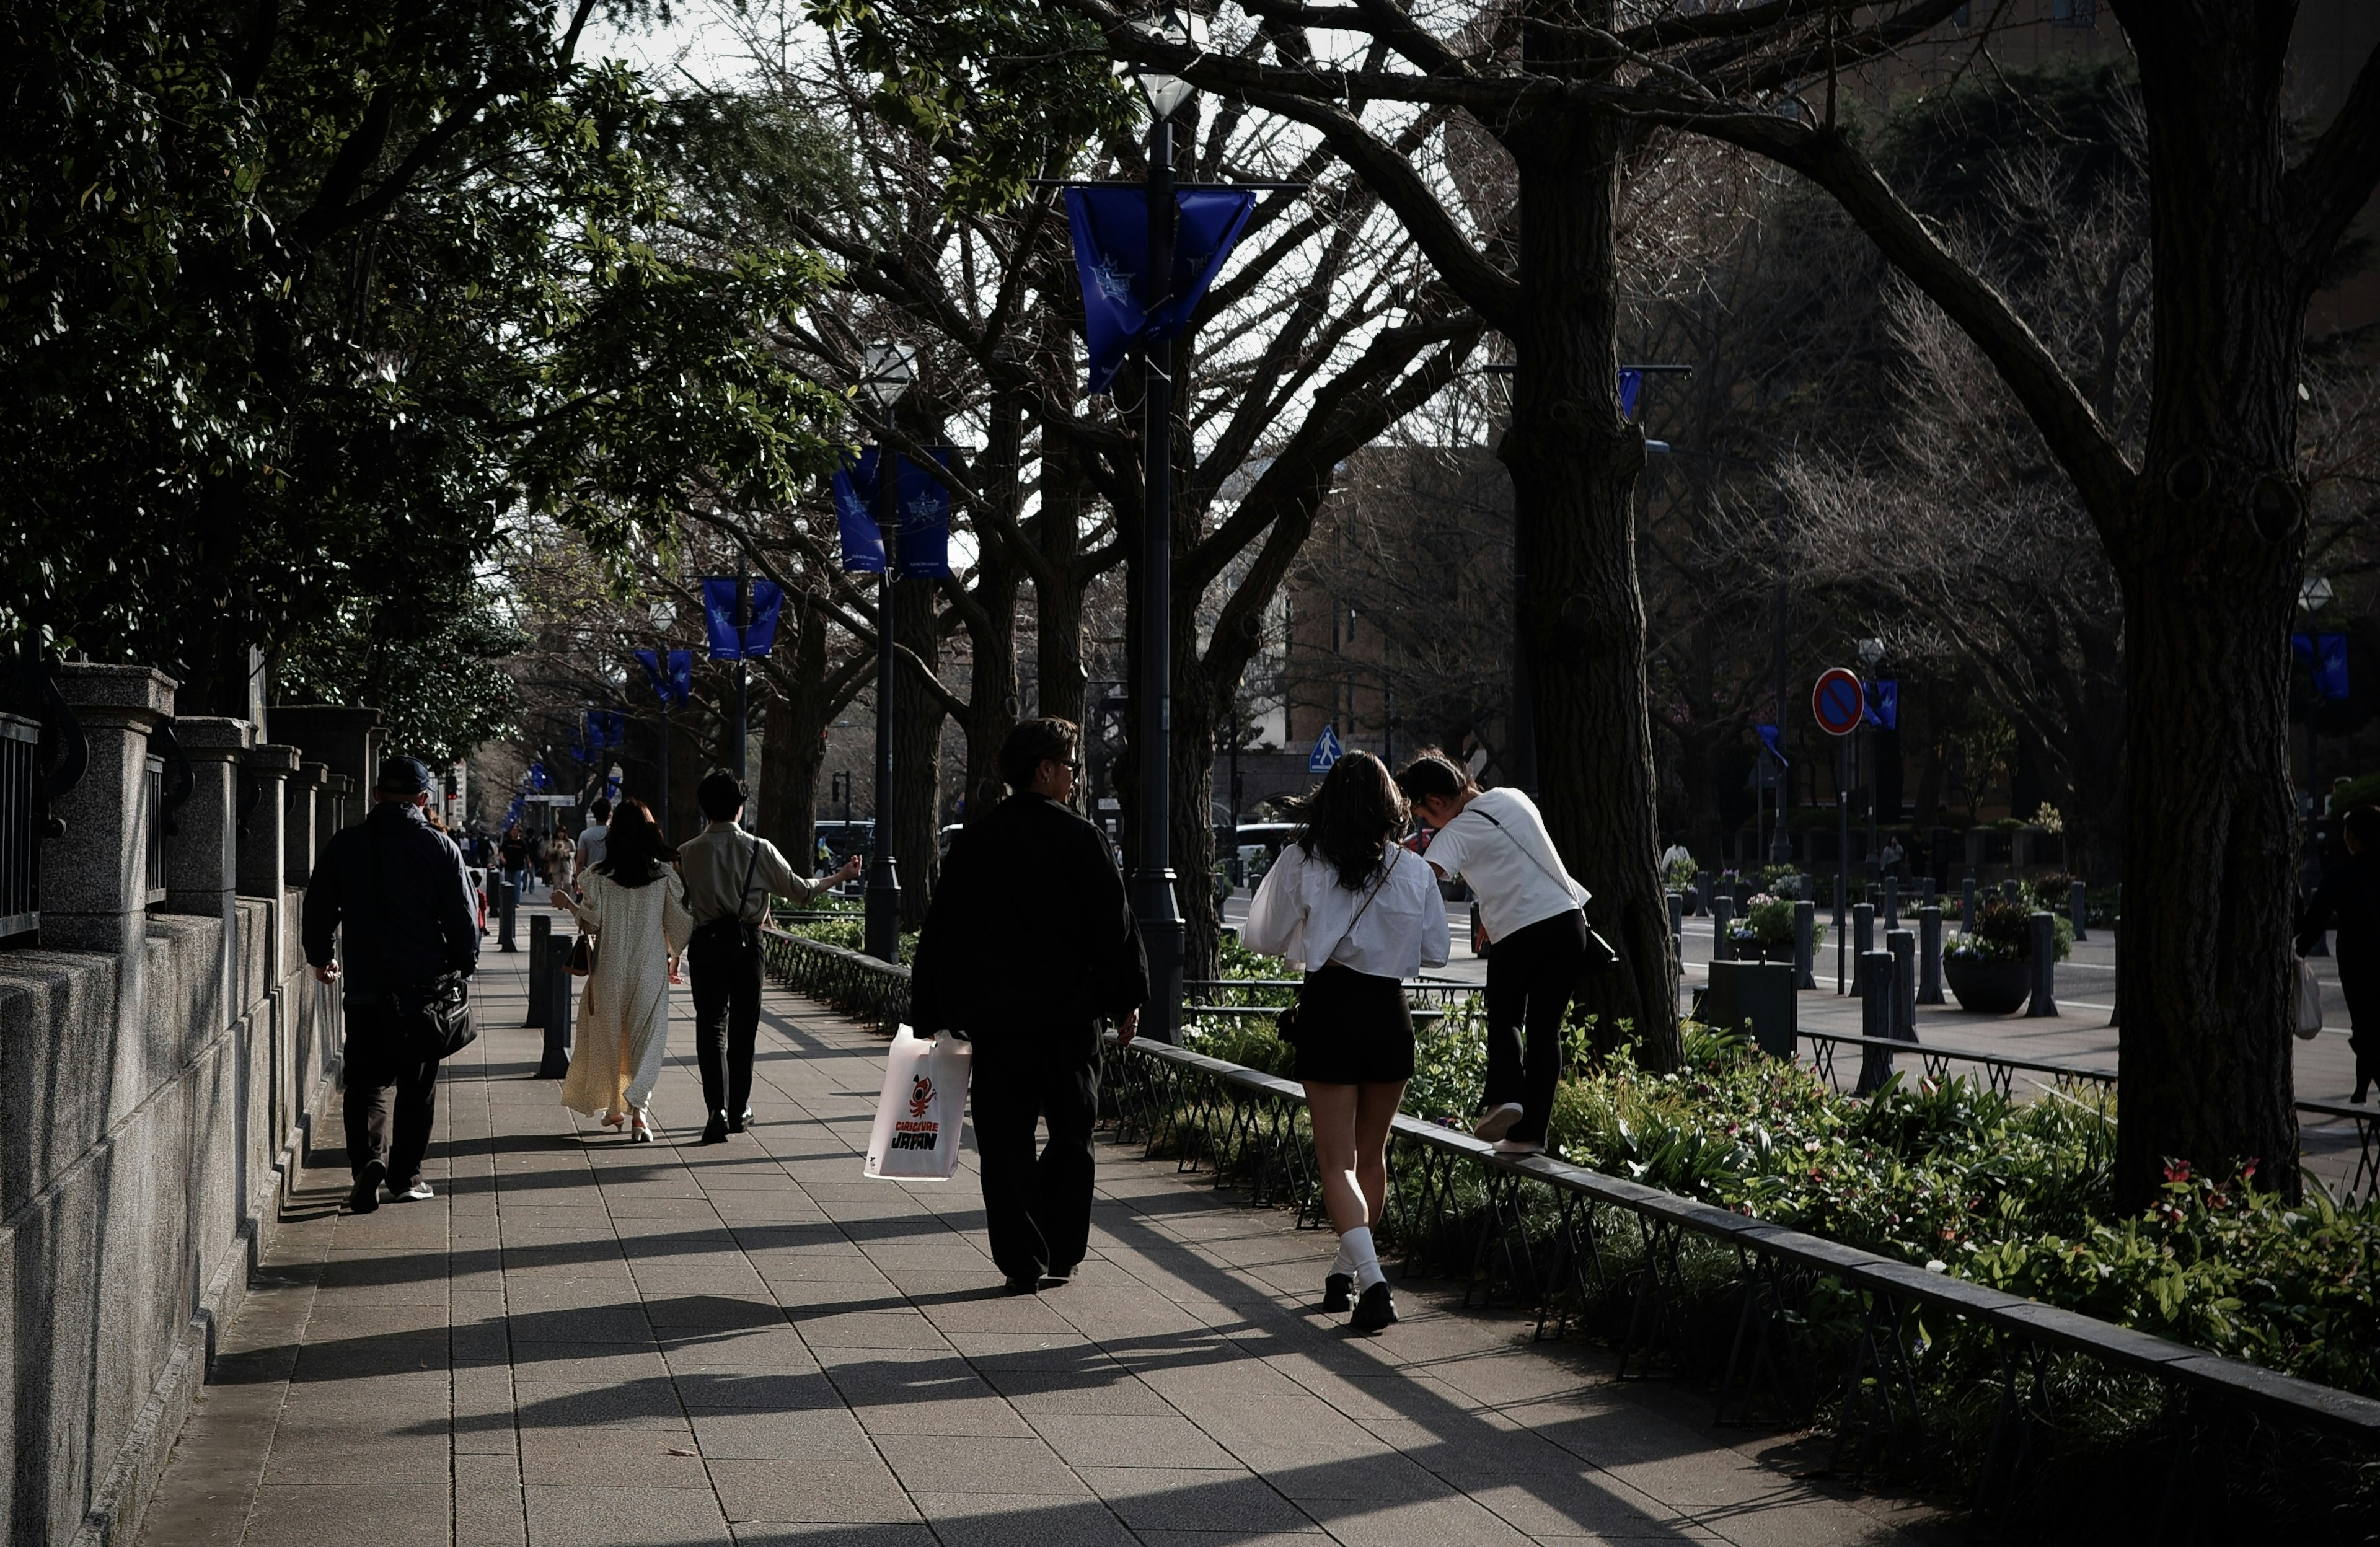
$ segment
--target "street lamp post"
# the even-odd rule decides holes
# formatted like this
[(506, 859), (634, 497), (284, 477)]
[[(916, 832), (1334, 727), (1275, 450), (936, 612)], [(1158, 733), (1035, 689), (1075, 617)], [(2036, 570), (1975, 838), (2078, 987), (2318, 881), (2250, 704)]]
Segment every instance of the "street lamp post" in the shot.
[(894, 638), (895, 625), (892, 587), (896, 577), (898, 526), (898, 457), (891, 440), (895, 405), (914, 380), (917, 360), (912, 347), (897, 342), (870, 346), (866, 352), (865, 372), (859, 389), (880, 414), (885, 430), (880, 440), (877, 467), (878, 518), (883, 551), (878, 602), (878, 653), (876, 692), (876, 791), (871, 867), (866, 893), (864, 940), (865, 953), (889, 963), (898, 962), (901, 891), (892, 848)]
[[(1866, 786), (1866, 802), (1869, 819), (1867, 861), (1881, 879), (1878, 840), (1878, 783), (1876, 757), (1864, 701), (1859, 732)], [(1862, 689), (1864, 700), (1875, 673), (1885, 654), (1886, 648), (1881, 639), (1870, 638), (1860, 641), (1858, 652), (1867, 675)]]
[(660, 676), (661, 729), (658, 758), (659, 793), (659, 824), (666, 833), (670, 821), (670, 743), (671, 739), (672, 676), (669, 632), (675, 620), (675, 605), (666, 599), (655, 599), (650, 606), (650, 615), (660, 643), (655, 656), (662, 668)]
[[(1150, 969), (1150, 998), (1142, 1019), (1142, 1031), (1168, 1042), (1178, 1038), (1185, 933), (1170, 862), (1170, 676), (1172, 496), (1172, 345), (1168, 340), (1147, 339), (1140, 347), (1146, 385), (1143, 430), (1145, 504), (1137, 573), (1139, 636), (1133, 698), (1137, 728), (1139, 841), (1131, 893)], [(1195, 89), (1178, 77), (1136, 67), (1133, 72), (1151, 108), (1147, 176), (1148, 310), (1155, 312), (1172, 298), (1177, 212), (1173, 176), (1173, 116), (1195, 99)], [(1207, 40), (1206, 19), (1181, 6), (1168, 5), (1140, 24), (1150, 35), (1170, 44), (1203, 50)]]
[(743, 653), (747, 631), (750, 621), (748, 558), (738, 558), (735, 622), (737, 655), (735, 678), (735, 704), (732, 747), (733, 771), (739, 783), (747, 777), (748, 668)]

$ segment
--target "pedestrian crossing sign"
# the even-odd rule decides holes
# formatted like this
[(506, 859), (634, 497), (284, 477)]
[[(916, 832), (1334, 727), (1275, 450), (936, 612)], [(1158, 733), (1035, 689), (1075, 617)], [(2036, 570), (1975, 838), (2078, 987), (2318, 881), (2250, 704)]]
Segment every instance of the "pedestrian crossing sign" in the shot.
[(1343, 749), (1333, 725), (1326, 725), (1318, 737), (1309, 757), (1308, 773), (1326, 774), (1343, 754)]

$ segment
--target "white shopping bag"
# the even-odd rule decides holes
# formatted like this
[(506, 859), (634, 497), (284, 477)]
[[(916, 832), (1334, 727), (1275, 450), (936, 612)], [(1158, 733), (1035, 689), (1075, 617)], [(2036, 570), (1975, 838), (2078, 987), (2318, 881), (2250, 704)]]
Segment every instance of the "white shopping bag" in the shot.
[(2325, 1014), (2324, 995), (2320, 982), (2309, 962), (2301, 956), (2295, 959), (2296, 973), (2294, 1016), (2294, 1031), (2299, 1040), (2312, 1040), (2317, 1036), (2323, 1026)]
[(884, 1082), (864, 1165), (864, 1176), (881, 1179), (950, 1179), (957, 1170), (965, 1103), (971, 1066), (971, 1043), (951, 1036), (919, 1039), (907, 1025), (901, 1025), (890, 1047)]

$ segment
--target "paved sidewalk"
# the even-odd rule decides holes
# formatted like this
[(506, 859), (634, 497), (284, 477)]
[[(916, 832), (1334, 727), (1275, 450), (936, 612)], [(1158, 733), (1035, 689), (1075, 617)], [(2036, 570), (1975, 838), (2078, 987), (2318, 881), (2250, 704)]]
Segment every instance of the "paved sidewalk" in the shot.
[(1367, 1341), (1304, 1309), (1318, 1294), (1330, 1238), (1224, 1200), (1127, 1150), (1103, 1150), (1092, 1258), (1078, 1282), (1031, 1298), (998, 1297), (972, 1175), (941, 1185), (863, 1182), (859, 1152), (880, 1076), (880, 1042), (814, 1005), (771, 990), (762, 1031), (755, 1134), (704, 1149), (684, 1000), (659, 1101), (662, 1141), (638, 1147), (564, 1111), (535, 1070), (538, 1032), (520, 1029), (523, 956), (490, 956), (480, 993), (483, 1037), (447, 1070), (429, 1172), (439, 1200), (341, 1217), (346, 1174), (334, 1120), (172, 1460), (140, 1539), (150, 1547), (308, 1544), (351, 1533), (382, 1547), (424, 1544), (798, 1543), (842, 1547), (1237, 1547), (1279, 1536), (1358, 1547), (1512, 1547), (1598, 1541), (1822, 1544), (1931, 1540), (1926, 1512), (1829, 1497), (1755, 1455), (1768, 1442), (1709, 1427), (1706, 1398), (1658, 1384), (1617, 1386), (1591, 1355), (1532, 1346), (1513, 1315), (1451, 1313), (1416, 1285), (1399, 1291), (1405, 1322)]

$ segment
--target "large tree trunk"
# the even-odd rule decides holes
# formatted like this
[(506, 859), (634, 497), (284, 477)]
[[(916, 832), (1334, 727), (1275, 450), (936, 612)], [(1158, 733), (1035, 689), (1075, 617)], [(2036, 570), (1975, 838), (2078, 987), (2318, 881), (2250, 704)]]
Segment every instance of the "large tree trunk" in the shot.
[(2296, 388), (2310, 271), (2328, 255), (2290, 250), (2300, 219), (2285, 189), (2279, 98), (2289, 8), (2162, 0), (2120, 7), (2140, 64), (2153, 184), (2154, 404), (2146, 458), (2109, 544), (2125, 597), (2126, 745), (2127, 907), (2119, 978), (2123, 1013), (2116, 1186), (2119, 1203), (2136, 1209), (2153, 1199), (2171, 1158), (2216, 1174), (2254, 1160), (2260, 1184), (2298, 1192), (2289, 993), (2296, 829), (2285, 764), (2287, 632), (2304, 554), (2303, 502), (2294, 483)]
[[(1503, 136), (1516, 161), (1521, 208), (1520, 275), (1529, 325), (1517, 339), (1512, 425), (1498, 448), (1513, 479), (1516, 506), (1516, 608), (1534, 723), (1539, 798), (1551, 834), (1573, 871), (1594, 895), (1587, 915), (1620, 954), (1620, 965), (1583, 982), (1579, 1003), (1597, 1018), (1600, 1047), (1633, 1035), (1640, 1059), (1659, 1069), (1679, 1062), (1676, 974), (1658, 869), (1657, 795), (1645, 688), (1645, 613), (1638, 583), (1632, 493), (1645, 458), (1641, 431), (1622, 418), (1617, 390), (1618, 282), (1613, 224), (1620, 182), (1618, 125), (1594, 115), (1558, 107), (1509, 128)], [(1530, 27), (1524, 37), (1540, 69), (1573, 74), (1578, 33)], [(1609, 26), (1610, 6), (1585, 7)]]
[(1045, 426), (1042, 437), (1040, 550), (1062, 579), (1059, 585), (1036, 584), (1038, 714), (1083, 725), (1086, 716), (1087, 675), (1083, 663), (1084, 595), (1088, 578), (1081, 573), (1079, 562), (1084, 511), (1090, 497), (1090, 488), (1062, 431)]
[(1197, 599), (1176, 595), (1172, 611), (1172, 849), (1177, 902), (1184, 920), (1184, 979), (1210, 980), (1220, 977), (1220, 909), (1214, 883), (1216, 851), (1212, 817), (1212, 777), (1222, 704), (1197, 654)]
[[(946, 716), (945, 703), (921, 679), (915, 664), (898, 659), (895, 673), (894, 766), (892, 839), (900, 879), (903, 928), (915, 930), (923, 924), (938, 874), (942, 732)], [(894, 584), (895, 640), (932, 669), (940, 670), (941, 635), (936, 620), (933, 586), (911, 579)]]
[(970, 624), (969, 635), (973, 652), (966, 725), (967, 756), (965, 819), (970, 823), (998, 805), (1007, 792), (999, 769), (999, 752), (1018, 717), (1014, 631), (1021, 567), (998, 543), (987, 542), (982, 550), (973, 599), (985, 615), (980, 624)]
[[(774, 675), (764, 710), (765, 744), (759, 791), (757, 832), (779, 847), (801, 874), (814, 869), (816, 785), (824, 757), (823, 731), (834, 710), (827, 677), (827, 646), (822, 607), (811, 604), (801, 606), (794, 633), (791, 674)], [(679, 777), (674, 761), (672, 781), (691, 789), (694, 779)]]

